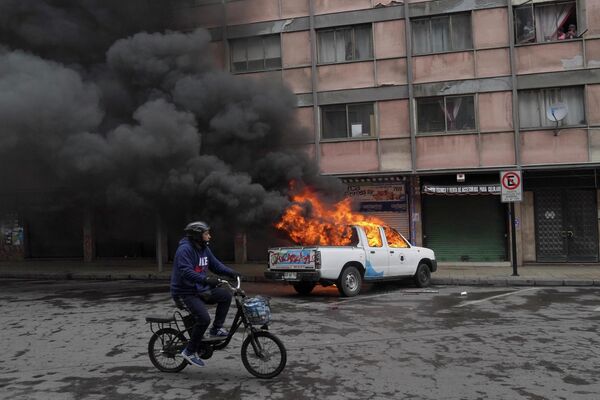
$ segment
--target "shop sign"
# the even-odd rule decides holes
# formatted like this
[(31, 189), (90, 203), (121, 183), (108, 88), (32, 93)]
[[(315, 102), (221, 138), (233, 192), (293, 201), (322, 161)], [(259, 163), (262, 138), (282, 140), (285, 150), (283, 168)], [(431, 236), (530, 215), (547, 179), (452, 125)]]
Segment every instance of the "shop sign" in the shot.
[(422, 194), (445, 195), (457, 195), (480, 194), (491, 194), (498, 195), (502, 192), (499, 184), (478, 185), (432, 185), (424, 184), (422, 190)]
[(345, 195), (353, 200), (358, 206), (358, 212), (380, 212), (382, 211), (405, 212), (407, 209), (405, 189), (405, 184), (397, 184), (393, 185), (348, 185)]

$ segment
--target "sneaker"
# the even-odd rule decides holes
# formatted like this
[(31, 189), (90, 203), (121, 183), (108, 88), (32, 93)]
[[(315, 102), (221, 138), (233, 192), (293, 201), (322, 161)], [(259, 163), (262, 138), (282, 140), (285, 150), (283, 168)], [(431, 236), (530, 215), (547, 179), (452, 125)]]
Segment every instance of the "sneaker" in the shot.
[(198, 367), (205, 367), (206, 365), (204, 361), (199, 357), (197, 353), (188, 353), (186, 348), (181, 352), (181, 356), (186, 360), (192, 365)]
[(229, 332), (225, 329), (221, 327), (222, 328), (215, 329), (217, 328), (211, 328), (209, 334), (210, 332), (210, 336), (215, 337), (225, 337), (229, 335)]

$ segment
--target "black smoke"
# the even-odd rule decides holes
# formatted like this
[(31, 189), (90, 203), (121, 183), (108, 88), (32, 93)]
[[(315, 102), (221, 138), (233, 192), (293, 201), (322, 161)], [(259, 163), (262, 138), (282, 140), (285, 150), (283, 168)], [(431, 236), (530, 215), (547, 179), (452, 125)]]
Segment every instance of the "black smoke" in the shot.
[(314, 164), (305, 154), (301, 144), (308, 133), (294, 123), (296, 96), (279, 84), (231, 75), (216, 68), (211, 60), (210, 35), (204, 28), (184, 33), (161, 27), (162, 17), (170, 12), (165, 2), (96, 0), (5, 0), (0, 3), (0, 174), (3, 193), (33, 190), (60, 191), (68, 194), (63, 200), (81, 205), (102, 203), (153, 210), (166, 215), (171, 209), (202, 217), (219, 213), (247, 228), (273, 221), (288, 204), (288, 186), (290, 181), (336, 192), (334, 182), (320, 178)]

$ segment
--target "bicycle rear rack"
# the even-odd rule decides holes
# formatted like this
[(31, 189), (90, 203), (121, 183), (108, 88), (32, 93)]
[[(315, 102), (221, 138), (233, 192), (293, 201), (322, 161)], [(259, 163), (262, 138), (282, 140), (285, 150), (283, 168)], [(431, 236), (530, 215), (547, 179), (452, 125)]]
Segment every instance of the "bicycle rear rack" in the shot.
[[(150, 328), (151, 332), (155, 334), (162, 329), (171, 328), (183, 333), (187, 332), (191, 330), (194, 324), (194, 319), (192, 315), (188, 315), (184, 316), (179, 310), (173, 312), (172, 316), (147, 316), (145, 319), (146, 323), (150, 324)], [(181, 329), (180, 323), (182, 324), (184, 329)]]

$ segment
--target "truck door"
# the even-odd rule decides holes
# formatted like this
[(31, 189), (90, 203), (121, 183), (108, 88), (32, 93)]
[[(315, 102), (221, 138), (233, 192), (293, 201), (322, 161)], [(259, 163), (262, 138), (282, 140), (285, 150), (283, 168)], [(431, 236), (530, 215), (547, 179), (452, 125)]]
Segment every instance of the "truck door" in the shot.
[(387, 245), (387, 249), (389, 253), (389, 276), (413, 275), (416, 269), (415, 260), (413, 254), (414, 252), (409, 243), (396, 231), (390, 227), (385, 227), (384, 232)]
[(376, 226), (372, 227), (367, 226), (363, 226), (363, 230), (366, 237), (366, 263), (365, 280), (371, 280), (381, 278), (388, 275), (389, 259), (388, 250), (384, 245), (381, 233), (380, 228)]

